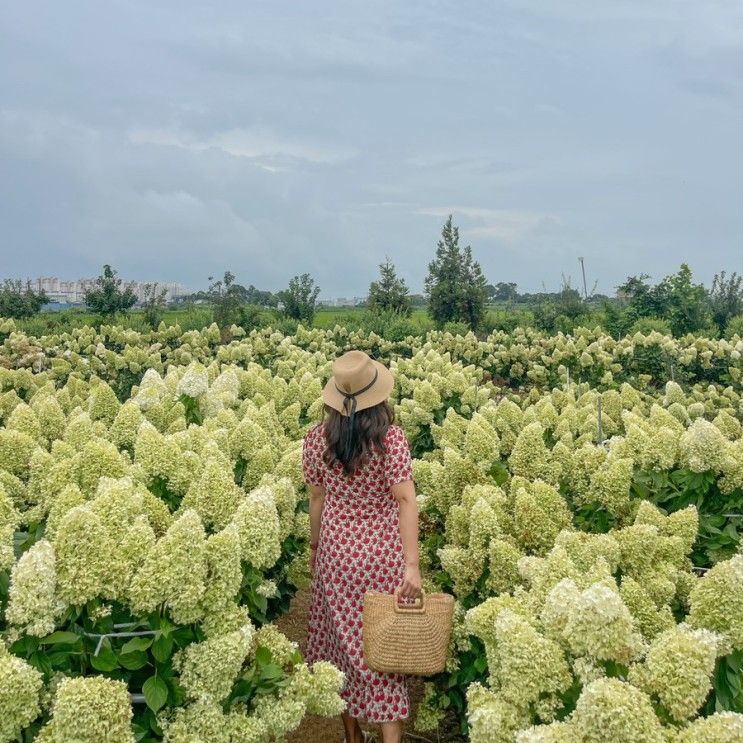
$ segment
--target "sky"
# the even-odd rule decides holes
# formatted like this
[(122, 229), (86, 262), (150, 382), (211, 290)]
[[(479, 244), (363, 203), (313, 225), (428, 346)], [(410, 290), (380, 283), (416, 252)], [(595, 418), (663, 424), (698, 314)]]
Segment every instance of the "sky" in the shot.
[(52, 2), (26, 1), (0, 4), (0, 277), (95, 276), (107, 262), (129, 279), (175, 281), (197, 289), (229, 268), (241, 283), (276, 290), (294, 274), (310, 272), (326, 297), (363, 295), (388, 255), (413, 291), (420, 291), (444, 221), (450, 212), (490, 283), (513, 280), (521, 291), (557, 290), (563, 276), (580, 285), (579, 256), (584, 257), (589, 288), (609, 295), (627, 276), (648, 273), (655, 282), (687, 261), (697, 280), (709, 284), (718, 270), (743, 272), (743, 4), (736, 0), (502, 0), (441, 2), (276, 0)]

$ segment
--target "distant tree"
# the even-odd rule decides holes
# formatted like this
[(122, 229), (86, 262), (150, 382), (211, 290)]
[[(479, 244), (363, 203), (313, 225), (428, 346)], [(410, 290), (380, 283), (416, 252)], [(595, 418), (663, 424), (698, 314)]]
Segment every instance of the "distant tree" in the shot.
[(225, 271), (222, 279), (215, 280), (213, 276), (208, 276), (209, 285), (206, 295), (214, 308), (214, 321), (224, 334), (233, 324), (237, 324), (241, 317), (241, 310), (245, 302), (246, 289), (241, 285), (235, 283), (235, 275), (229, 271)]
[(604, 316), (603, 321), (604, 329), (617, 340), (626, 332), (626, 318), (620, 305), (615, 301), (611, 301), (607, 298), (602, 298), (601, 305)]
[(651, 277), (647, 274), (643, 273), (638, 276), (629, 276), (625, 282), (617, 287), (619, 295), (627, 299), (630, 308), (636, 318), (643, 317), (659, 317), (668, 309), (655, 288), (646, 280)]
[(153, 283), (146, 283), (143, 288), (144, 298), (142, 304), (144, 311), (144, 317), (146, 322), (153, 330), (157, 328), (162, 319), (166, 303), (167, 289), (159, 287), (158, 281)]
[(87, 307), (93, 312), (105, 318), (112, 318), (118, 313), (126, 313), (138, 300), (130, 285), (122, 288), (122, 279), (117, 277), (117, 271), (106, 263), (103, 267), (103, 273), (98, 276), (93, 287), (85, 290), (84, 301)]
[(743, 277), (733, 272), (730, 278), (726, 278), (726, 271), (714, 276), (709, 296), (710, 307), (713, 320), (721, 332), (724, 332), (729, 321), (732, 317), (743, 315)]
[(37, 292), (33, 290), (29, 280), (25, 284), (20, 280), (6, 279), (0, 289), (0, 316), (21, 319), (30, 317), (38, 313), (43, 305), (49, 301), (47, 296), (43, 291)]
[(245, 299), (246, 303), (260, 307), (272, 308), (277, 306), (278, 302), (278, 297), (270, 291), (257, 289), (252, 283), (247, 289), (245, 293)]
[(578, 320), (587, 314), (587, 309), (579, 291), (571, 286), (571, 278), (561, 275), (561, 291), (554, 293), (545, 293), (545, 298), (537, 306), (535, 310), (535, 320), (538, 327), (552, 332), (557, 331), (567, 332), (572, 330)]
[(659, 293), (663, 298), (667, 308), (667, 313), (663, 317), (670, 322), (674, 335), (678, 336), (708, 328), (711, 319), (708, 300), (708, 290), (701, 284), (693, 284), (692, 279), (692, 274), (688, 265), (684, 263), (676, 274), (665, 277), (658, 286)]
[(703, 284), (693, 284), (691, 270), (684, 262), (677, 273), (665, 277), (657, 284), (653, 286), (647, 282), (648, 274), (642, 274), (638, 277), (631, 276), (617, 289), (628, 299), (628, 318), (631, 324), (638, 319), (653, 317), (668, 320), (675, 336), (708, 328), (710, 320), (710, 307), (708, 293)]
[(516, 300), (518, 296), (517, 289), (517, 284), (513, 282), (498, 282), (493, 288), (494, 290), (491, 296), (494, 301), (511, 301)]
[(368, 293), (367, 306), (370, 311), (377, 313), (391, 311), (407, 316), (411, 315), (411, 305), (408, 288), (404, 279), (397, 276), (395, 267), (386, 256), (385, 262), (379, 265), (380, 271), (379, 280), (371, 282)]
[(451, 214), (442, 229), (442, 236), (438, 243), (434, 260), (429, 263), (428, 274), (425, 280), (425, 290), (429, 300), (428, 310), (431, 317), (439, 327), (449, 322), (463, 322), (472, 329), (479, 327), (484, 317), (487, 296), (486, 287), (487, 283), (478, 262), (473, 259), (471, 247), (460, 248), (459, 243), (459, 232), (457, 227), (452, 224)]
[(279, 298), (283, 305), (283, 312), (289, 318), (304, 322), (309, 325), (313, 323), (315, 310), (320, 289), (313, 279), (308, 273), (304, 273), (293, 277), (290, 281), (288, 288), (279, 292)]

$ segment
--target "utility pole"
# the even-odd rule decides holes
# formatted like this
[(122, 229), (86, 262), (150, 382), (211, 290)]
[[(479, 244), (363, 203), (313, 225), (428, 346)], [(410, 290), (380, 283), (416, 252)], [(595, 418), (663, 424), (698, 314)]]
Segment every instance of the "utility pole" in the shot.
[(579, 256), (579, 260), (581, 264), (583, 281), (584, 287), (584, 300), (587, 300), (587, 290), (585, 270), (584, 263), (584, 258)]

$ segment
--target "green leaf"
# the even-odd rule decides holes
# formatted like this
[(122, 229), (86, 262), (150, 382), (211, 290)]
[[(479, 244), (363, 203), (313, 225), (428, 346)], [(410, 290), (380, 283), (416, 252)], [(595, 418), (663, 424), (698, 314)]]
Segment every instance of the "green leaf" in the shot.
[(255, 658), (257, 664), (261, 665), (265, 665), (270, 663), (272, 659), (272, 654), (269, 648), (263, 646), (259, 646), (256, 650)]
[(174, 642), (172, 636), (161, 635), (156, 638), (152, 644), (152, 654), (156, 661), (163, 664), (171, 655), (173, 650)]
[(30, 657), (28, 661), (30, 664), (38, 670), (47, 675), (51, 674), (53, 669), (52, 664), (46, 653), (42, 651), (40, 652), (34, 652)]
[(57, 631), (49, 635), (40, 639), (40, 644), (72, 644), (80, 640), (80, 635), (73, 632), (65, 631)]
[(102, 672), (109, 672), (118, 667), (118, 660), (116, 654), (111, 648), (107, 638), (102, 645), (98, 655), (90, 655), (90, 663), (93, 668)]
[(185, 703), (186, 695), (185, 691), (176, 678), (170, 678), (167, 683), (169, 690), (169, 694), (168, 698), (170, 706), (179, 707)]
[(279, 665), (272, 663), (268, 663), (270, 664), (264, 666), (261, 671), (260, 678), (263, 680), (274, 680), (283, 677), (284, 673), (283, 669)]
[(142, 691), (147, 705), (153, 712), (157, 712), (162, 708), (166, 701), (168, 696), (168, 688), (165, 682), (155, 674), (144, 681)]
[(487, 658), (484, 656), (479, 656), (474, 662), (475, 669), (480, 673), (483, 673), (487, 668)]
[(153, 643), (153, 637), (133, 637), (123, 645), (120, 651), (123, 654), (139, 651), (147, 650)]
[(142, 651), (137, 651), (133, 652), (119, 654), (118, 661), (120, 665), (129, 670), (137, 670), (145, 666), (148, 662), (148, 658), (146, 653)]

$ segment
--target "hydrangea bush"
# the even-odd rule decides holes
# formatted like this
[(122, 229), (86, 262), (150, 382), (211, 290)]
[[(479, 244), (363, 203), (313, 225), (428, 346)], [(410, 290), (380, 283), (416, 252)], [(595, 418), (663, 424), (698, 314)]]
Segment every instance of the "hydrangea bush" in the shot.
[(420, 504), (426, 589), (451, 591), (457, 599), (451, 653), (446, 673), (428, 680), (416, 724), (430, 731), (453, 709), (473, 741), (732, 741), (742, 737), (743, 556), (738, 555), (743, 507), (743, 340), (637, 334), (616, 340), (594, 328), (550, 336), (527, 328), (479, 337), (437, 332), (393, 342), (346, 328), (299, 329), (290, 337), (265, 327), (248, 333), (235, 327), (227, 344), (216, 326), (183, 333), (176, 325), (142, 333), (109, 325), (38, 337), (19, 334), (11, 320), (0, 325), (0, 738), (59, 741), (280, 741), (308, 714), (340, 713), (341, 674), (328, 664), (304, 665), (296, 647), (271, 624), (307, 576), (308, 514), (302, 486), (301, 437), (321, 413), (320, 393), (338, 353), (360, 347), (389, 365), (396, 376), (391, 400), (412, 447)]
[[(417, 724), (420, 731), (435, 727), (447, 707), (459, 709), (473, 741), (677, 740), (692, 740), (719, 725), (721, 740), (733, 740), (743, 720), (743, 652), (739, 625), (743, 610), (743, 557), (739, 552), (742, 504), (740, 398), (737, 390), (711, 388), (704, 404), (671, 381), (654, 395), (626, 385), (601, 393), (601, 424), (596, 390), (580, 385), (487, 400), (470, 417), (449, 409), (442, 423), (432, 426), (433, 447), (414, 462), (424, 536), (427, 589), (452, 591), (458, 602), (448, 671), (429, 683)], [(726, 710), (733, 714), (704, 725), (694, 719)]]
[(310, 672), (296, 646), (273, 627), (272, 620), (287, 609), (295, 589), (307, 581), (306, 554), (308, 516), (302, 493), (301, 438), (320, 390), (307, 379), (301, 388), (250, 363), (245, 368), (212, 360), (206, 365), (195, 359), (185, 366), (170, 365), (163, 375), (150, 366), (122, 403), (103, 377), (72, 373), (60, 384), (43, 372), (11, 371), (4, 375), (0, 435), (0, 718), (0, 740), (89, 741), (281, 741), (308, 713), (332, 715), (340, 713), (342, 674), (329, 664), (317, 664)]

